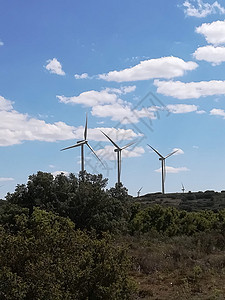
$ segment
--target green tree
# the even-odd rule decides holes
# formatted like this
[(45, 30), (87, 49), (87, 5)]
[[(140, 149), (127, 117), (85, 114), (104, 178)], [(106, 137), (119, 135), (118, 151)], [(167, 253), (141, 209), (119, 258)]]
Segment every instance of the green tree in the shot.
[(33, 207), (39, 207), (43, 209), (57, 213), (65, 217), (69, 216), (72, 221), (76, 224), (77, 228), (86, 229), (90, 230), (94, 229), (99, 233), (103, 231), (117, 232), (125, 228), (128, 214), (128, 209), (127, 200), (129, 199), (126, 188), (118, 187), (109, 191), (105, 191), (107, 179), (103, 179), (102, 175), (93, 175), (85, 172), (77, 178), (72, 173), (68, 177), (62, 174), (59, 175), (54, 178), (50, 173), (39, 172), (30, 176), (26, 185), (17, 185), (15, 192), (11, 194), (7, 194), (6, 198), (9, 203), (16, 204), (22, 207), (28, 208), (31, 216), (33, 211)]
[(35, 208), (33, 213), (30, 217), (23, 213), (16, 215), (14, 221), (18, 229), (16, 233), (0, 225), (0, 300), (59, 300), (63, 299), (68, 300), (107, 299), (117, 300), (124, 299), (129, 299), (134, 290), (133, 283), (128, 275), (129, 267), (129, 261), (124, 249), (112, 244), (109, 235), (100, 240), (96, 239), (95, 235), (90, 236), (83, 232), (74, 230), (74, 224), (68, 219), (60, 217), (48, 212)]

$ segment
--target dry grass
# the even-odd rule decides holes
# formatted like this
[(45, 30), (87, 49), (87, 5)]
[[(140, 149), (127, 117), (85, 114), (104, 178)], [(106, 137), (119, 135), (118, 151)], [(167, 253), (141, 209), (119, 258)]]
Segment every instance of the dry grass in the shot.
[(202, 233), (192, 237), (183, 236), (171, 238), (157, 237), (150, 235), (139, 237), (127, 237), (122, 239), (129, 248), (129, 255), (132, 257), (133, 267), (131, 274), (135, 280), (138, 286), (139, 292), (135, 299), (171, 300), (195, 300), (199, 299), (203, 300), (219, 300), (225, 299), (225, 240), (223, 235), (215, 232), (209, 233)]

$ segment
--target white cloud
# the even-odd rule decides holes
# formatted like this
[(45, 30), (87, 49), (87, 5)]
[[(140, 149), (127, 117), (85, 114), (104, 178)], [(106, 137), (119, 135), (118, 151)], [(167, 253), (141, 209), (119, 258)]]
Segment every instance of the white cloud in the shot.
[(0, 96), (0, 111), (8, 111), (13, 109), (13, 102), (4, 98), (5, 97)]
[(119, 102), (123, 101), (119, 99), (118, 95), (121, 94), (126, 94), (132, 92), (136, 89), (136, 86), (124, 86), (119, 89), (111, 88), (107, 88), (103, 90), (99, 91), (97, 91), (93, 90), (84, 92), (77, 96), (67, 97), (63, 96), (65, 95), (60, 96), (58, 95), (57, 97), (61, 103), (70, 104), (78, 104), (83, 105), (87, 107), (92, 107), (97, 105), (112, 104), (117, 103), (115, 102)]
[[(176, 168), (174, 167), (166, 166), (166, 173), (177, 173), (189, 171), (189, 169), (185, 167), (180, 167)], [(160, 168), (156, 170), (154, 171), (156, 172), (161, 172), (161, 168)]]
[(200, 47), (194, 52), (193, 56), (198, 60), (203, 60), (212, 63), (213, 66), (218, 65), (225, 61), (225, 47), (215, 47), (211, 45), (207, 45), (209, 46)]
[(225, 21), (214, 21), (216, 22), (208, 23), (204, 23), (200, 26), (196, 28), (196, 32), (201, 34), (204, 35), (205, 38), (207, 42), (215, 45), (224, 44), (225, 44)]
[(148, 107), (150, 108), (144, 108), (140, 110), (133, 110), (131, 105), (127, 103), (114, 103), (116, 104), (102, 105), (98, 105), (92, 108), (92, 115), (99, 117), (109, 117), (114, 121), (119, 121), (124, 124), (134, 123), (138, 123), (140, 118), (144, 118), (145, 117), (152, 120), (157, 118), (156, 117), (154, 108)]
[(66, 171), (56, 171), (51, 173), (55, 178), (58, 174), (59, 176), (62, 172), (64, 174), (62, 175), (69, 176), (70, 173)]
[(217, 80), (208, 81), (194, 82), (186, 83), (178, 81), (163, 81), (155, 80), (153, 85), (157, 86), (157, 92), (164, 95), (169, 96), (171, 96), (178, 99), (187, 99), (198, 98), (208, 96), (221, 95), (225, 95), (225, 81), (215, 81)]
[(78, 74), (76, 74), (74, 75), (75, 79), (88, 79), (89, 77), (87, 73), (84, 73), (80, 75)]
[[(78, 139), (84, 138), (83, 137), (84, 128), (82, 126), (78, 127), (70, 126), (61, 121), (53, 123), (54, 124), (46, 123), (45, 121), (30, 117), (29, 115), (20, 113), (14, 110), (11, 101), (4, 98), (0, 97), (0, 146), (6, 146), (18, 144), (22, 143), (24, 141), (40, 141), (53, 142), (61, 140)], [(112, 132), (112, 135), (119, 139), (122, 135), (124, 139), (131, 139), (138, 136), (132, 130), (128, 130), (111, 128), (95, 128), (88, 130), (88, 135), (92, 140), (103, 141), (104, 137), (100, 131), (100, 129), (104, 130), (107, 132)]]
[[(98, 127), (96, 128), (89, 128), (88, 131), (88, 139), (96, 141), (105, 141), (106, 139), (104, 135), (103, 135), (101, 131), (105, 132), (108, 135), (114, 140), (116, 141), (125, 140), (131, 140), (142, 136), (142, 134), (136, 134), (132, 129), (112, 128)], [(80, 127), (77, 127), (74, 131), (74, 133), (77, 139), (82, 139), (83, 137), (84, 129), (81, 125)]]
[(210, 115), (219, 116), (223, 117), (225, 120), (225, 111), (222, 109), (214, 109), (216, 108), (213, 109), (210, 111)]
[(121, 95), (122, 94), (126, 94), (132, 92), (136, 90), (136, 86), (134, 85), (130, 86), (122, 86), (118, 89), (119, 88), (106, 88), (105, 91), (113, 93), (116, 93)]
[(62, 69), (62, 66), (60, 62), (55, 58), (47, 60), (47, 64), (48, 63), (45, 67), (48, 71), (51, 71), (49, 72), (55, 74), (60, 75), (65, 75), (65, 73)]
[(4, 44), (1, 40), (0, 42), (0, 46), (3, 46)]
[(207, 112), (204, 110), (200, 110), (195, 112), (198, 114), (205, 114)]
[(209, 15), (219, 13), (224, 14), (225, 12), (225, 8), (223, 8), (216, 0), (213, 4), (205, 3), (201, 0), (193, 1), (191, 1), (197, 5), (192, 4), (190, 1), (186, 0), (183, 4), (185, 13), (187, 16), (191, 16), (199, 18), (205, 17)]
[(169, 111), (170, 112), (176, 114), (190, 113), (191, 112), (197, 111), (197, 107), (196, 105), (180, 104), (171, 104), (166, 106)]
[(172, 57), (164, 57), (156, 59), (153, 59), (142, 61), (136, 66), (119, 71), (112, 71), (106, 74), (100, 74), (98, 78), (108, 81), (124, 82), (129, 81), (147, 80), (155, 78), (166, 78), (168, 79), (176, 77), (183, 76), (186, 71), (190, 71), (195, 69), (199, 66), (196, 63), (191, 61), (187, 62), (179, 58), (171, 56)]
[(182, 149), (178, 148), (174, 148), (172, 151), (172, 152), (177, 151), (174, 155), (180, 155), (184, 154), (184, 151)]
[(156, 107), (141, 108), (141, 110), (133, 109), (132, 104), (121, 99), (120, 96), (122, 94), (126, 94), (132, 92), (136, 89), (136, 86), (125, 86), (118, 88), (107, 88), (99, 92), (94, 90), (84, 92), (77, 96), (69, 97), (61, 96), (57, 96), (57, 97), (61, 103), (70, 104), (78, 104), (83, 105), (89, 107), (93, 107), (91, 112), (93, 116), (106, 118), (107, 117), (111, 118), (114, 121), (119, 121), (125, 124), (131, 123), (135, 123), (139, 122), (139, 119), (142, 118), (156, 119), (155, 113)]
[(0, 177), (0, 182), (12, 181), (15, 179), (10, 177), (9, 178)]
[(49, 168), (55, 168), (55, 165), (51, 165), (50, 163)]
[(115, 103), (117, 99), (117, 95), (115, 94), (110, 93), (105, 90), (99, 91), (92, 90), (90, 91), (85, 92), (81, 93), (79, 96), (67, 97), (63, 96), (65, 95), (59, 96), (57, 96), (57, 97), (61, 103), (70, 104), (80, 104), (89, 107), (95, 106), (99, 104), (114, 103)]
[(59, 140), (65, 140), (74, 138), (73, 127), (69, 126), (62, 122), (56, 122), (52, 124), (46, 123), (45, 121), (32, 118), (25, 114), (22, 114), (16, 111), (12, 110), (13, 111), (0, 111), (0, 117), (1, 121), (0, 128), (0, 146), (7, 146), (21, 143), (26, 140), (32, 141), (36, 140), (41, 141), (53, 142)]
[[(104, 159), (111, 160), (117, 160), (117, 156), (116, 152), (114, 152), (115, 147), (110, 145), (106, 145), (105, 147), (96, 151), (97, 155), (102, 158)], [(143, 147), (136, 147), (132, 148), (132, 145), (129, 150), (129, 148), (122, 150), (122, 156), (123, 158), (128, 157), (138, 157), (142, 155), (145, 151)]]

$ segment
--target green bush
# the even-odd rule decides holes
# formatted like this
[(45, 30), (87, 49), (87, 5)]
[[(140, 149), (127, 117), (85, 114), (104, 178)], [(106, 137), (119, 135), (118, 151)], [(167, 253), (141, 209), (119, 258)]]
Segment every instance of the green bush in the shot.
[(12, 231), (6, 226), (0, 226), (0, 300), (75, 300), (98, 299), (129, 299), (134, 290), (134, 285), (128, 275), (130, 264), (124, 249), (120, 247), (112, 245), (109, 236), (106, 236), (100, 240), (93, 235), (91, 237), (84, 232), (74, 230), (74, 223), (68, 219), (63, 218), (39, 209), (35, 208), (33, 213), (30, 217), (23, 213), (14, 216), (14, 222), (17, 227), (17, 231)]

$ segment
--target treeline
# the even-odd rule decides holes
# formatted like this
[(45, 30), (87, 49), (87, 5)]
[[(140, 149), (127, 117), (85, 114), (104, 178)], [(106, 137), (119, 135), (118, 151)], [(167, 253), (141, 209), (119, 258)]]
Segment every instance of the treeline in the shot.
[(187, 235), (190, 236), (200, 232), (215, 230), (223, 232), (225, 228), (225, 209), (215, 212), (208, 210), (201, 211), (197, 212), (189, 212), (171, 207), (163, 207), (159, 205), (155, 205), (139, 211), (132, 220), (129, 227), (132, 234), (137, 233), (145, 233), (155, 231), (164, 235), (169, 236)]
[(132, 266), (131, 261), (123, 245), (115, 241), (115, 236), (132, 236), (137, 237), (157, 234), (165, 237), (182, 236), (193, 236), (198, 233), (215, 231), (223, 234), (225, 226), (225, 210), (215, 212), (211, 211), (189, 212), (171, 207), (163, 207), (159, 205), (143, 208), (129, 195), (127, 189), (121, 184), (106, 190), (107, 180), (100, 175), (81, 174), (77, 178), (73, 173), (68, 176), (61, 174), (55, 177), (49, 173), (39, 172), (29, 177), (27, 184), (18, 185), (13, 193), (7, 193), (6, 201), (2, 201), (0, 207), (0, 300), (49, 300), (56, 300), (119, 299), (135, 299), (136, 288), (130, 273)]

